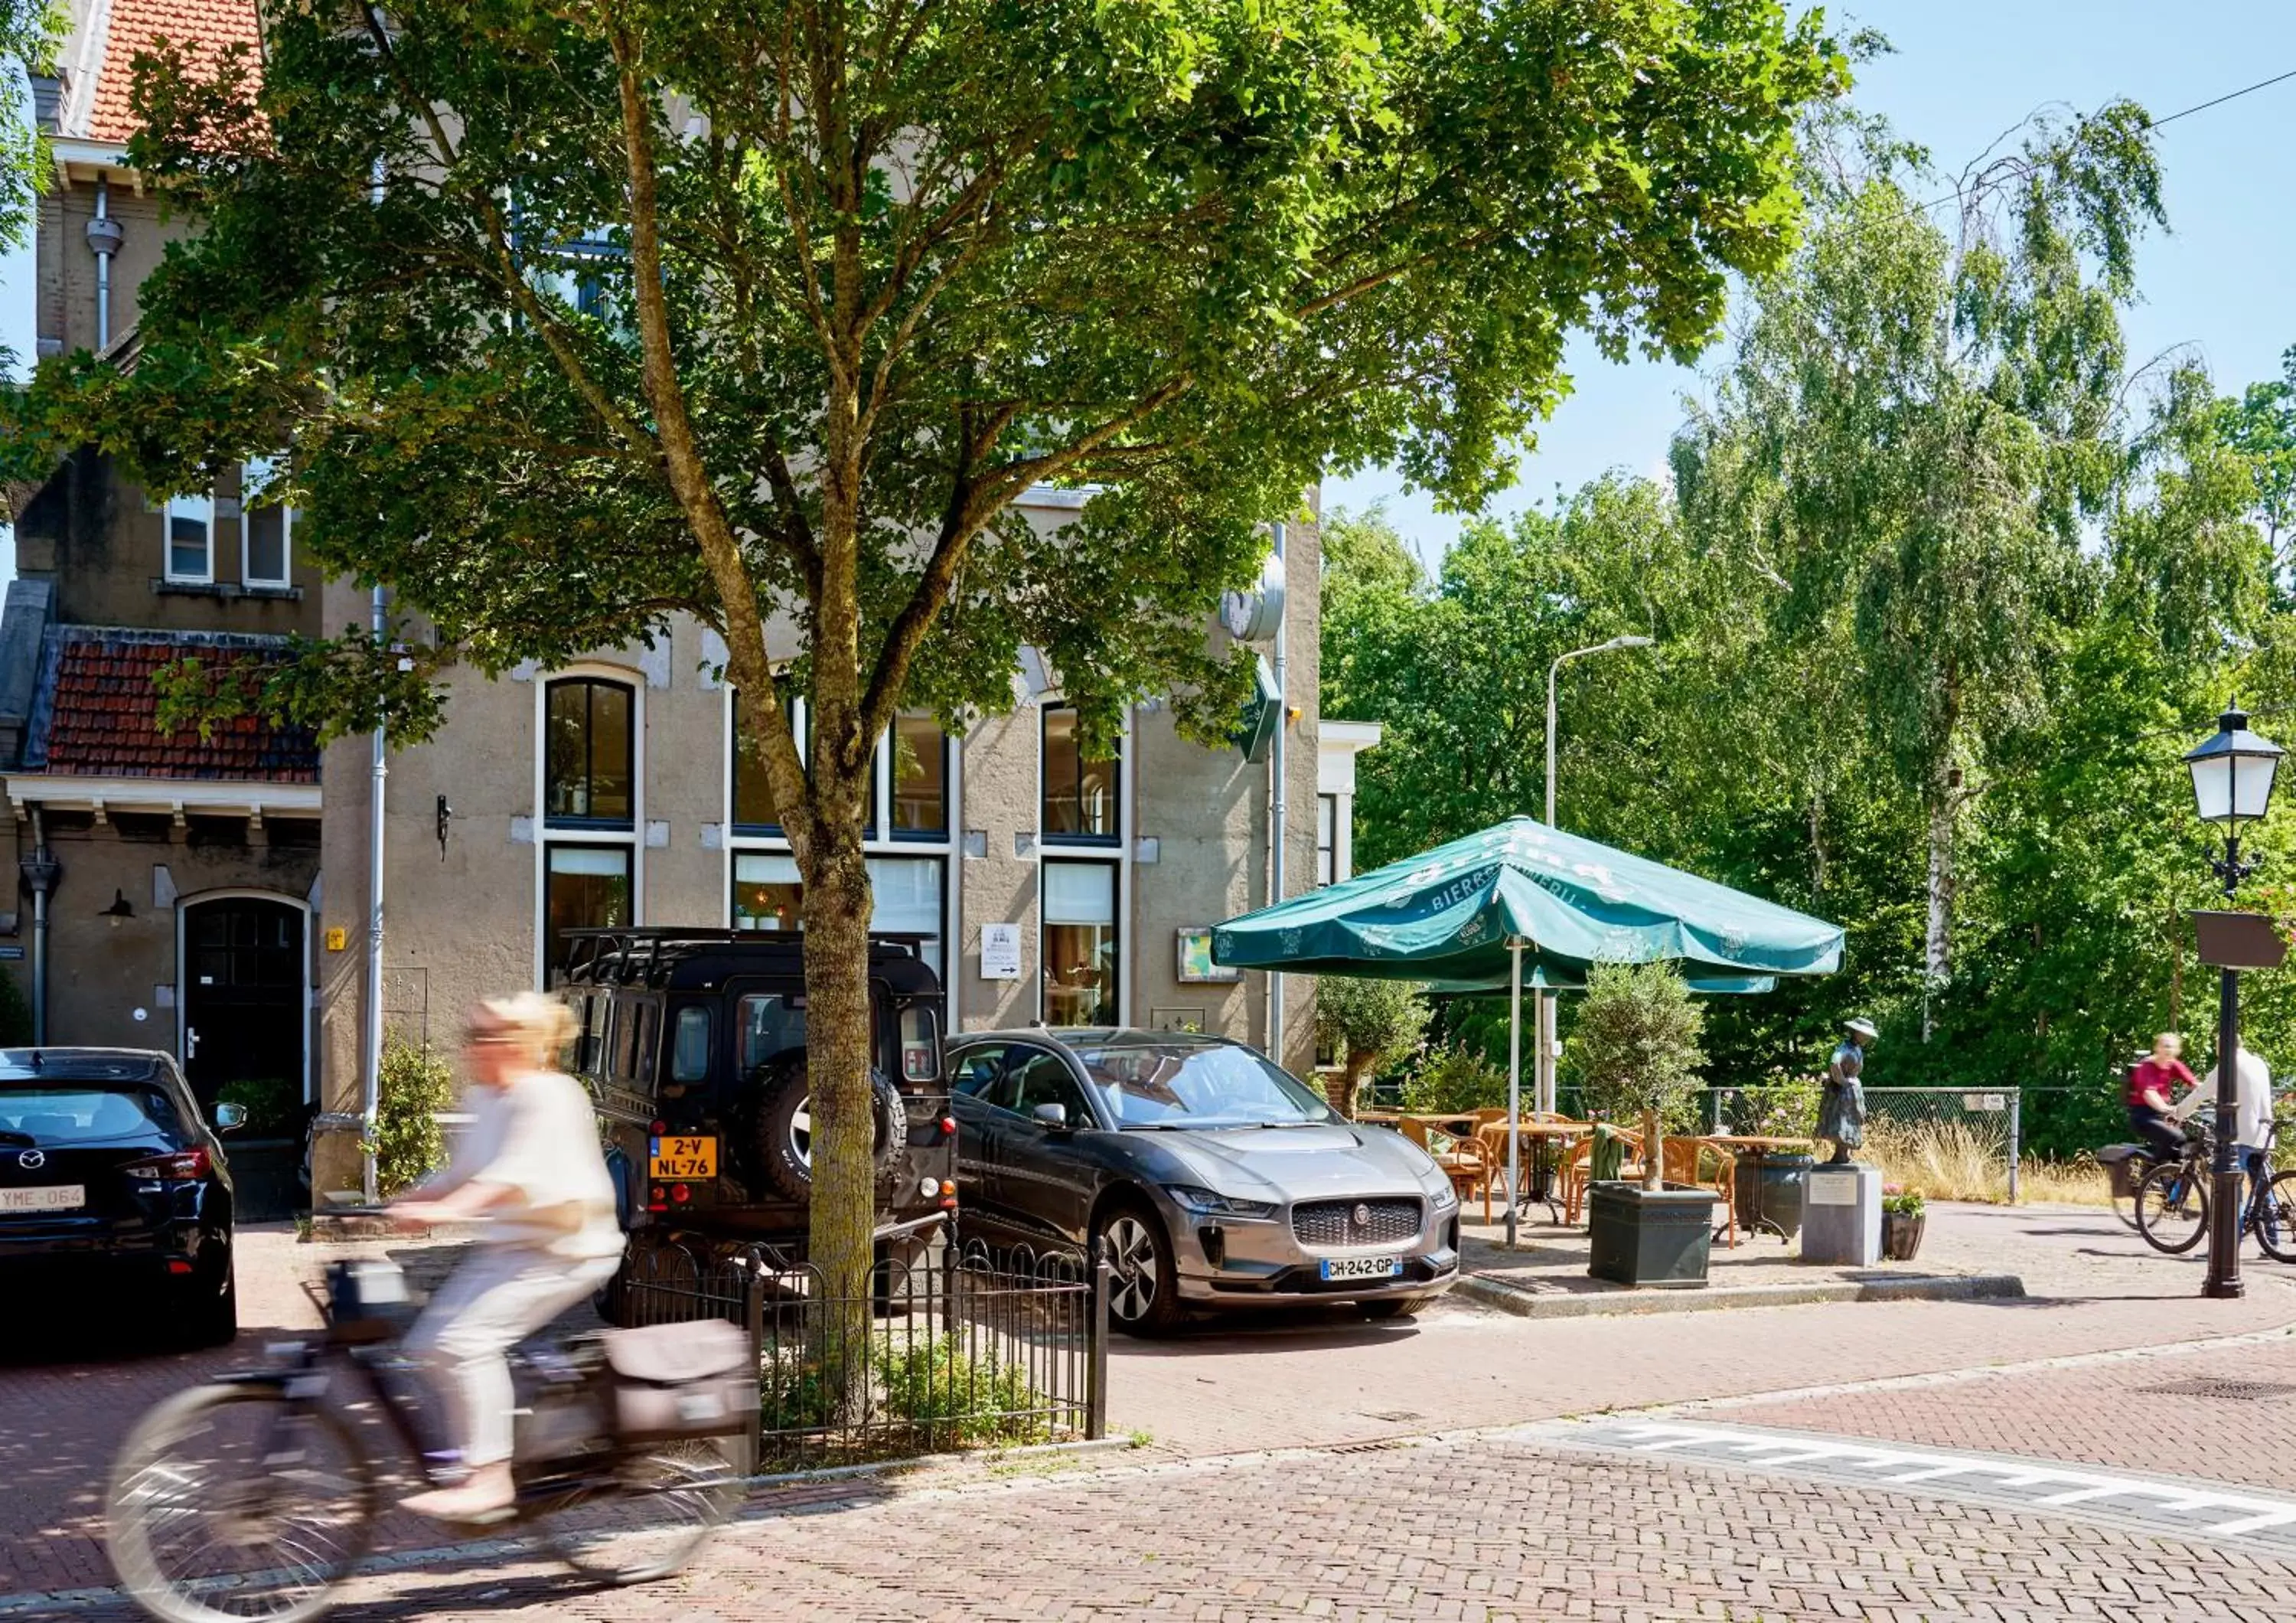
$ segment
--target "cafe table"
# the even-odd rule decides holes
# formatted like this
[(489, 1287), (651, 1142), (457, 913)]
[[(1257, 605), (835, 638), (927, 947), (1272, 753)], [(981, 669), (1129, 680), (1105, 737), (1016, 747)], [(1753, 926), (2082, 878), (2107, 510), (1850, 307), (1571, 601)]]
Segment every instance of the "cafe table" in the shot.
[[(1788, 1238), (1781, 1225), (1762, 1215), (1759, 1161), (1763, 1154), (1782, 1150), (1808, 1150), (1815, 1147), (1813, 1139), (1798, 1137), (1742, 1134), (1702, 1134), (1704, 1142), (1731, 1150), (1736, 1158), (1733, 1190), (1743, 1188), (1751, 1166), (1753, 1180), (1747, 1210), (1743, 1213), (1749, 1235), (1767, 1229), (1784, 1242)], [(1717, 1236), (1723, 1231), (1718, 1226)]]
[[(1526, 1207), (1534, 1203), (1546, 1204), (1556, 1223), (1563, 1222), (1561, 1207), (1553, 1187), (1553, 1166), (1538, 1153), (1542, 1146), (1552, 1142), (1565, 1154), (1594, 1127), (1592, 1123), (1557, 1117), (1538, 1118), (1519, 1118), (1515, 1130), (1519, 1143), (1528, 1154), (1531, 1176), (1529, 1188), (1522, 1192), (1520, 1204)], [(1504, 1161), (1508, 1133), (1505, 1121), (1485, 1122), (1476, 1132), (1496, 1165)]]

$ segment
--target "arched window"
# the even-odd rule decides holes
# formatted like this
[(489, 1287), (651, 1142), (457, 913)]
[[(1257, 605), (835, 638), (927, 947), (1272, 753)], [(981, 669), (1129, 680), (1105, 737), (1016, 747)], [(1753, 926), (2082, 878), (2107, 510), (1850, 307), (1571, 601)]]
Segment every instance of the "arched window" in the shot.
[(612, 680), (579, 677), (551, 681), (545, 696), (544, 816), (550, 825), (631, 829), (635, 814), (635, 760), (634, 695), (631, 687)]

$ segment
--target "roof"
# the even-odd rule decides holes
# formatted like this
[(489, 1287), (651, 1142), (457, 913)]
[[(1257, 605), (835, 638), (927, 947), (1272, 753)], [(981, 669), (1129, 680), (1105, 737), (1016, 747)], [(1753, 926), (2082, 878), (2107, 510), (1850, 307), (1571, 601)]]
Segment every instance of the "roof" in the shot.
[(12, 1049), (0, 1050), (0, 1083), (41, 1080), (65, 1081), (148, 1081), (159, 1074), (165, 1057), (154, 1050), (92, 1047), (51, 1047), (41, 1049)]
[(204, 739), (194, 729), (165, 735), (159, 727), (156, 675), (164, 666), (193, 656), (211, 670), (282, 663), (287, 653), (282, 639), (233, 634), (116, 630), (62, 625), (48, 630), (24, 755), (25, 768), (54, 776), (317, 784), (320, 755), (314, 733), (301, 727), (275, 727), (256, 715), (217, 722)]
[(181, 48), (195, 69), (209, 69), (225, 49), (237, 43), (259, 51), (260, 33), (257, 5), (248, 0), (71, 0), (71, 29), (62, 56), (65, 87), (58, 114), (58, 135), (111, 144), (124, 144), (138, 128), (130, 106), (135, 58), (163, 39)]
[(1212, 1034), (1129, 1027), (1034, 1026), (951, 1033), (947, 1042), (971, 1044), (985, 1041), (1054, 1042), (1069, 1048), (1178, 1047), (1209, 1048), (1242, 1046), (1233, 1040)]

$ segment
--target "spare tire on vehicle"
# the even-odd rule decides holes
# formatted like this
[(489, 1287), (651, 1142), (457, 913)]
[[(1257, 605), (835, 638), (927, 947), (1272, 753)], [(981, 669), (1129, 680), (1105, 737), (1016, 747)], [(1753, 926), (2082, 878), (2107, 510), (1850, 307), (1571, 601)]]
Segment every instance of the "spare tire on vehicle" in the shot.
[[(805, 1050), (793, 1048), (761, 1066), (750, 1088), (749, 1145), (758, 1171), (775, 1192), (793, 1202), (810, 1199), (811, 1146), (810, 1087)], [(893, 1165), (907, 1143), (907, 1118), (901, 1095), (887, 1078), (873, 1068), (870, 1075), (874, 1130), (873, 1161), (881, 1175)]]

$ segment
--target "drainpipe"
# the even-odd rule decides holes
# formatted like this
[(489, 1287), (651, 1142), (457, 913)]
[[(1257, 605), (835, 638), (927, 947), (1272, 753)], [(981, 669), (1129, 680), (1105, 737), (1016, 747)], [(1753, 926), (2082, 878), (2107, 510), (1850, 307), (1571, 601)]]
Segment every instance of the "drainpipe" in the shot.
[(53, 860), (45, 844), (43, 811), (37, 803), (30, 808), (34, 848), (33, 856), (19, 865), (33, 902), (33, 931), (30, 996), (34, 1046), (47, 1045), (48, 976), (50, 918), (48, 902), (61, 875), (61, 866)]
[[(1286, 752), (1289, 714), (1286, 661), (1289, 593), (1287, 581), (1275, 633), (1273, 670), (1278, 708), (1278, 721), (1270, 752), (1273, 787), (1271, 795), (1271, 855), (1269, 868), (1269, 905), (1280, 903), (1285, 897), (1285, 838), (1288, 819)], [(1284, 1063), (1283, 976), (1271, 970), (1268, 979), (1268, 1017), (1269, 1056), (1279, 1067)], [(1275, 555), (1280, 563), (1285, 556), (1286, 525), (1278, 522), (1271, 526)]]
[[(384, 884), (387, 741), (385, 729), (379, 725), (373, 734), (368, 895), (370, 915), (364, 1034), (365, 1058), (361, 1119), (363, 1198), (371, 1206), (380, 1199), (374, 1151), (383, 1034), (382, 999), (382, 956), (384, 938)], [(379, 583), (373, 589), (372, 604), (373, 634), (378, 646), (386, 640), (385, 590)]]
[(101, 353), (111, 342), (111, 292), (112, 260), (124, 243), (124, 233), (119, 222), (110, 215), (108, 176), (98, 175), (94, 215), (86, 227), (86, 241), (96, 256), (96, 350)]

